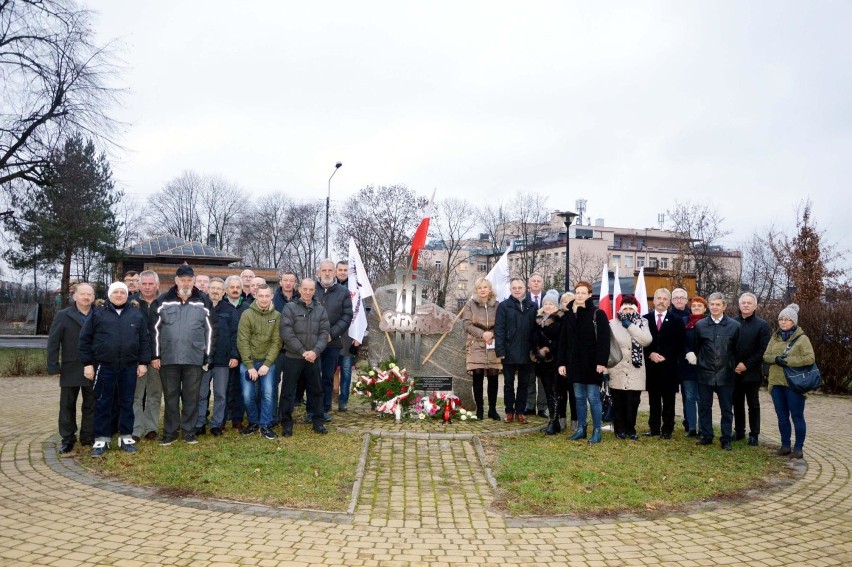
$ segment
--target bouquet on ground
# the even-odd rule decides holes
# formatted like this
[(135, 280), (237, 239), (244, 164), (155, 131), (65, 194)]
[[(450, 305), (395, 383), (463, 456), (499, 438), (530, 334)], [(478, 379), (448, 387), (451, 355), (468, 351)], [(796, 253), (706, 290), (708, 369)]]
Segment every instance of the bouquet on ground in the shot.
[(416, 399), (413, 410), (413, 415), (416, 419), (423, 420), (427, 418), (440, 419), (445, 422), (449, 422), (456, 418), (464, 421), (477, 419), (475, 413), (469, 411), (464, 409), (459, 398), (455, 395), (441, 392), (428, 396), (421, 396)]
[(412, 400), (412, 394), (414, 386), (414, 379), (409, 377), (406, 369), (400, 369), (394, 362), (389, 361), (370, 370), (365, 374), (359, 375), (354, 385), (354, 393), (369, 398), (375, 405), (376, 411), (380, 413), (399, 416), (408, 413)]

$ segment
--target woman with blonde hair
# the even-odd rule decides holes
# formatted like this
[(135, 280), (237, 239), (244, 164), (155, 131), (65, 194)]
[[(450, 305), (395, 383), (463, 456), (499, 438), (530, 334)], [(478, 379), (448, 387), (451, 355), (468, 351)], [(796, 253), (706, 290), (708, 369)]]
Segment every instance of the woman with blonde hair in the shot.
[(474, 283), (475, 292), (463, 309), (462, 315), (463, 327), (467, 335), (466, 356), (466, 370), (472, 377), (473, 396), (477, 406), (476, 413), (479, 420), (484, 418), (483, 385), (487, 375), (488, 417), (495, 420), (501, 419), (497, 412), (498, 374), (502, 365), (494, 349), (494, 327), (497, 308), (497, 301), (490, 282), (481, 276)]

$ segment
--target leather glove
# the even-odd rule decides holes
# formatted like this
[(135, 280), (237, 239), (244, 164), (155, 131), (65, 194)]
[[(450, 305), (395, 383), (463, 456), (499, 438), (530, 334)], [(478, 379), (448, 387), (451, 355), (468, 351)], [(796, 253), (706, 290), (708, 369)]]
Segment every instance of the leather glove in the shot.
[(788, 366), (787, 362), (785, 358), (779, 355), (775, 357), (775, 363), (779, 366), (784, 367)]
[(697, 363), (697, 358), (694, 352), (690, 352), (686, 353), (685, 357), (689, 364), (694, 365), (698, 364)]

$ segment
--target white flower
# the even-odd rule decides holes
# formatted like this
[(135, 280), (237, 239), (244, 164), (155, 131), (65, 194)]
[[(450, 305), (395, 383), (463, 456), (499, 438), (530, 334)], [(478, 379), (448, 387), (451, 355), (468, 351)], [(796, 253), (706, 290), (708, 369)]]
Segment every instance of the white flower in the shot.
[(463, 420), (461, 421), (467, 420), (468, 416), (464, 414), (462, 414), (460, 419)]
[(371, 370), (369, 373), (369, 376), (375, 376), (375, 372)]
[(418, 417), (420, 420), (424, 420), (426, 417), (425, 413), (420, 413)]

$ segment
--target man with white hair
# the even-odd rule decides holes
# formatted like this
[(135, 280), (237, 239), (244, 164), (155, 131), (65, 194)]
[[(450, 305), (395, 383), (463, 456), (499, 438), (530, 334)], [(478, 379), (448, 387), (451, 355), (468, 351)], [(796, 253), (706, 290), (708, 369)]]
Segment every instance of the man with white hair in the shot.
[(337, 282), (335, 263), (330, 259), (325, 259), (320, 264), (317, 270), (317, 278), (315, 298), (318, 304), (324, 307), (328, 317), (330, 327), (327, 347), (321, 352), (321, 377), (323, 393), (323, 418), (327, 421), (331, 420), (330, 412), (332, 404), (334, 376), (342, 348), (343, 343), (341, 337), (347, 334), (353, 315), (351, 298), (348, 289)]
[(250, 289), (255, 278), (255, 273), (250, 269), (245, 269), (240, 274), (240, 278), (242, 282), (242, 296), (246, 304), (250, 303), (255, 299)]
[(165, 446), (171, 445), (178, 437), (178, 429), (183, 430), (183, 440), (189, 444), (197, 443), (195, 428), (202, 374), (212, 362), (217, 338), (216, 327), (211, 313), (212, 307), (208, 298), (194, 286), (194, 271), (189, 265), (184, 264), (177, 269), (174, 286), (159, 299), (155, 318), (153, 325), (154, 353), (151, 365), (161, 373), (165, 405), (163, 433), (160, 445)]
[[(152, 441), (156, 440), (162, 401), (162, 384), (159, 371), (150, 365), (145, 375), (137, 379), (133, 404), (134, 414), (133, 439), (138, 441), (142, 438)], [(146, 325), (150, 328), (152, 322), (156, 315), (157, 299), (160, 294), (159, 289), (159, 278), (157, 273), (151, 270), (146, 270), (139, 274), (139, 294), (137, 298), (139, 307), (146, 319)]]
[[(246, 413), (242, 395), (241, 372), (237, 363), (236, 367), (230, 369), (228, 383), (226, 401), (226, 420), (230, 420), (234, 429), (243, 430), (243, 422)], [(241, 315), (250, 303), (244, 303), (243, 291), (243, 282), (241, 276), (232, 275), (225, 278), (225, 300), (235, 308), (237, 317), (237, 325)]]
[(733, 394), (734, 426), (734, 441), (745, 438), (746, 417), (744, 404), (748, 403), (748, 423), (749, 427), (748, 444), (757, 447), (760, 430), (760, 413), (759, 390), (762, 380), (762, 369), (763, 357), (771, 337), (769, 324), (755, 313), (758, 307), (757, 298), (753, 293), (745, 292), (739, 298), (739, 315), (733, 319), (740, 323), (740, 348), (738, 352), (739, 358), (735, 371), (735, 384)]

